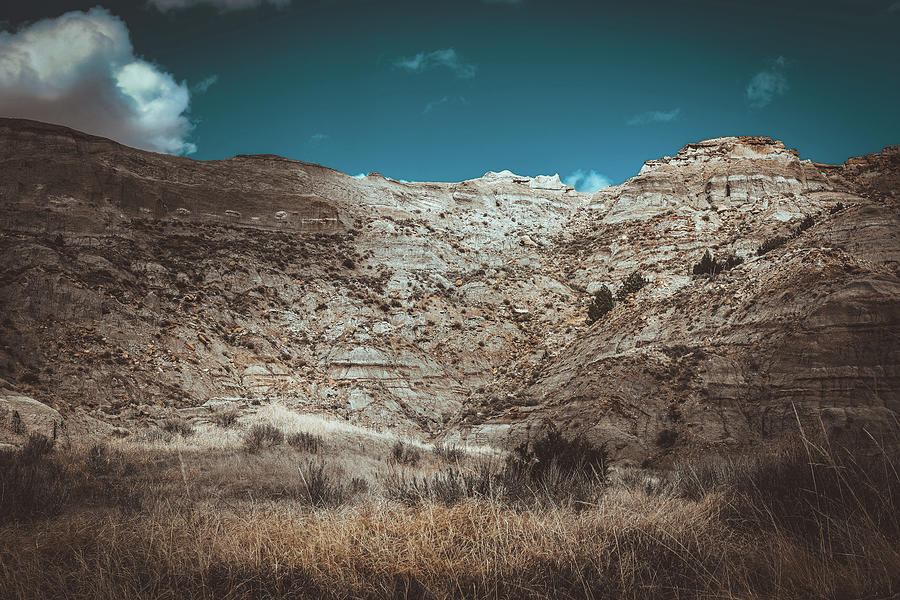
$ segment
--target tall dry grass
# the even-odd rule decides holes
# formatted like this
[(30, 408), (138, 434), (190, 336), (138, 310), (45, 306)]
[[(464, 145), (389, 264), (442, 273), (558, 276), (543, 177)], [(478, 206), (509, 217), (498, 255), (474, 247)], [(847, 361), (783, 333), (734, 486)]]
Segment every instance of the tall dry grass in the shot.
[[(620, 472), (612, 484), (582, 495), (584, 483), (534, 488), (535, 501), (522, 501), (523, 491), (498, 493), (492, 485), (512, 486), (511, 480), (476, 460), (444, 459), (439, 451), (422, 456), (423, 465), (398, 469), (391, 461), (390, 438), (363, 449), (324, 433), (325, 444), (314, 452), (285, 443), (249, 453), (240, 446), (193, 448), (180, 441), (168, 449), (49, 449), (36, 441), (31, 451), (0, 456), (0, 495), (6, 511), (0, 514), (0, 598), (485, 598), (595, 598), (888, 599), (900, 594), (900, 482), (893, 453), (878, 443), (855, 443), (852, 451), (805, 437), (766, 456), (701, 461), (666, 472)], [(390, 474), (416, 484), (405, 489), (431, 490), (450, 473), (467, 474), (477, 485), (456, 487), (454, 493), (417, 493), (394, 502), (377, 482)], [(344, 461), (372, 449), (373, 478), (365, 484)], [(10, 510), (46, 501), (48, 510)], [(555, 481), (559, 476), (550, 469), (539, 481)]]
[(142, 514), (81, 512), (32, 526), (11, 523), (0, 529), (0, 595), (5, 598), (398, 598), (889, 598), (897, 589), (898, 550), (885, 539), (870, 539), (863, 570), (860, 561), (848, 562), (802, 540), (780, 535), (755, 535), (722, 526), (722, 497), (710, 496), (701, 501), (630, 494), (621, 490), (608, 494), (598, 505), (580, 513), (564, 509), (512, 510), (487, 501), (470, 500), (450, 507), (430, 503), (411, 508), (377, 501), (342, 508), (313, 510), (288, 502), (171, 508), (162, 505)]

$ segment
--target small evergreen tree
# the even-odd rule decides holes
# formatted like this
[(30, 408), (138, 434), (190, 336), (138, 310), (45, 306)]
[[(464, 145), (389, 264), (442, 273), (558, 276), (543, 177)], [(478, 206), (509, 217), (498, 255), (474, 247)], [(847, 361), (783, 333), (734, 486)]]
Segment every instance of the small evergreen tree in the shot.
[(788, 236), (776, 236), (765, 240), (757, 251), (757, 255), (761, 256), (772, 250), (781, 246), (795, 238), (799, 237), (803, 232), (814, 226), (817, 218), (812, 215), (807, 215), (801, 222)]
[(639, 271), (634, 271), (624, 281), (618, 291), (616, 297), (618, 300), (622, 300), (626, 299), (628, 295), (636, 293), (649, 282), (643, 277)]
[(721, 266), (714, 259), (710, 251), (708, 249), (704, 254), (700, 262), (694, 265), (693, 270), (693, 275), (699, 275), (708, 274), (715, 275), (721, 270)]
[(593, 300), (588, 309), (588, 322), (593, 323), (605, 316), (614, 306), (615, 302), (612, 293), (605, 284), (594, 294)]
[(801, 222), (796, 230), (794, 234), (795, 237), (804, 231), (812, 227), (815, 223), (815, 218), (811, 215), (807, 215)]
[(693, 266), (693, 273), (695, 276), (708, 274), (714, 276), (722, 272), (730, 269), (743, 263), (743, 259), (734, 254), (729, 255), (721, 263), (715, 260), (711, 252), (707, 249), (700, 262)]
[(789, 238), (784, 236), (776, 236), (771, 238), (766, 239), (757, 251), (757, 255), (761, 256), (783, 245), (789, 241)]

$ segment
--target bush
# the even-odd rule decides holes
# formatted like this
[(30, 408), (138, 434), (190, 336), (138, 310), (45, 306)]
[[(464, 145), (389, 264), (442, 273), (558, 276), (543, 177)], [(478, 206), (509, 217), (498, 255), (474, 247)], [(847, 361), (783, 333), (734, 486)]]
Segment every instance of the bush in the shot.
[(466, 499), (486, 499), (515, 506), (551, 506), (568, 505), (577, 510), (585, 507), (602, 491), (608, 481), (608, 458), (605, 445), (596, 445), (581, 437), (568, 439), (552, 427), (542, 437), (530, 443), (525, 442), (516, 447), (503, 463), (479, 462), (467, 471), (456, 465), (451, 465), (429, 476), (418, 477), (396, 470), (383, 484), (388, 496), (407, 504), (413, 504), (429, 500), (451, 505)]
[(486, 498), (501, 500), (505, 495), (505, 484), (503, 476), (495, 471), (490, 464), (484, 463), (471, 472), (463, 471), (453, 464), (430, 476), (416, 477), (408, 477), (402, 473), (395, 472), (384, 483), (384, 488), (388, 497), (409, 505), (414, 505), (427, 500), (436, 501), (449, 506), (467, 499)]
[(311, 506), (322, 508), (339, 506), (348, 502), (358, 495), (368, 490), (368, 483), (363, 478), (354, 478), (347, 484), (343, 483), (339, 478), (332, 475), (326, 470), (326, 463), (319, 461), (308, 460), (298, 465), (298, 472), (300, 479), (300, 484), (297, 490), (296, 499)]
[(608, 481), (608, 454), (605, 444), (595, 445), (583, 437), (567, 439), (554, 427), (550, 427), (542, 437), (530, 443), (524, 442), (515, 448), (512, 454), (507, 460), (506, 467), (512, 472), (537, 482), (556, 471), (563, 477), (578, 477), (594, 479), (604, 484)]
[(33, 434), (22, 448), (12, 451), (0, 452), (0, 523), (13, 520), (18, 521), (56, 516), (75, 503), (90, 506), (115, 506), (139, 508), (140, 500), (131, 487), (123, 484), (123, 478), (134, 472), (135, 466), (120, 453), (111, 456), (103, 447), (94, 446), (87, 455), (54, 453), (54, 443), (44, 436)]
[(320, 436), (312, 434), (308, 432), (297, 432), (287, 436), (287, 443), (292, 447), (310, 453), (317, 453), (324, 444), (324, 439)]
[(774, 237), (766, 239), (757, 251), (757, 255), (761, 256), (781, 246), (790, 241), (790, 238), (785, 236), (774, 236)]
[(212, 419), (214, 424), (222, 428), (230, 428), (236, 424), (238, 416), (238, 410), (228, 410), (215, 413)]
[(275, 446), (281, 444), (284, 440), (284, 435), (281, 429), (271, 424), (254, 424), (251, 428), (245, 435), (244, 442), (245, 449), (249, 452), (254, 452), (258, 451), (265, 446)]
[(648, 282), (641, 274), (638, 270), (630, 274), (624, 281), (617, 292), (616, 298), (619, 300), (624, 300), (631, 294), (635, 293), (645, 286)]
[(180, 434), (184, 437), (188, 437), (194, 433), (194, 428), (188, 421), (178, 418), (166, 419), (161, 426), (162, 430), (171, 434)]
[(812, 227), (815, 223), (815, 217), (808, 215), (801, 222), (794, 231), (787, 236), (775, 236), (764, 241), (757, 251), (757, 255), (761, 256), (772, 250), (781, 246), (793, 239), (797, 237), (803, 232)]
[(13, 411), (10, 427), (12, 431), (15, 435), (21, 435), (25, 433), (25, 428), (22, 420), (20, 415), (18, 411)]
[(704, 254), (701, 261), (693, 266), (693, 275), (710, 274), (715, 275), (721, 270), (720, 266), (713, 258), (711, 253), (708, 249)]
[(795, 237), (804, 231), (811, 228), (815, 223), (815, 218), (810, 215), (804, 218), (799, 225), (795, 231), (794, 234)]
[(611, 292), (607, 286), (603, 285), (594, 295), (593, 300), (588, 309), (588, 322), (593, 323), (602, 318), (613, 309), (615, 301)]
[(410, 466), (416, 466), (419, 462), (421, 458), (421, 452), (415, 447), (398, 440), (392, 445), (389, 458), (389, 462)]

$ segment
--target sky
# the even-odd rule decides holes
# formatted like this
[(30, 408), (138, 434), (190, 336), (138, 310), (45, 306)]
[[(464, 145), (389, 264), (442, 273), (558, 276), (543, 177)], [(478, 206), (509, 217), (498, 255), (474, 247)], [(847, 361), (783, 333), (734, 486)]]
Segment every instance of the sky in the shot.
[(0, 115), (60, 123), (133, 146), (206, 160), (263, 152), (321, 164), (352, 174), (378, 172), (392, 178), (415, 181), (459, 181), (506, 168), (523, 175), (556, 174), (585, 192), (634, 176), (646, 160), (674, 154), (688, 142), (729, 135), (761, 135), (779, 139), (814, 161), (835, 163), (900, 142), (900, 0), (702, 0), (617, 2), (560, 0), (137, 0), (31, 0), (0, 7)]

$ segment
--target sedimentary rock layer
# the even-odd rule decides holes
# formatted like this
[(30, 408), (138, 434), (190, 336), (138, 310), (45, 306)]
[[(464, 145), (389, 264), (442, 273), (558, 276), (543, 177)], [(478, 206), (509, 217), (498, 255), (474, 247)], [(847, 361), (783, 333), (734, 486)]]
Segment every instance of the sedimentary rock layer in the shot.
[[(236, 406), (278, 398), (307, 411), (332, 413), (371, 426), (398, 428), (417, 435), (506, 444), (552, 422), (606, 441), (619, 459), (659, 462), (712, 448), (741, 451), (778, 439), (800, 423), (849, 434), (890, 428), (898, 410), (898, 147), (836, 166), (814, 164), (769, 138), (723, 138), (687, 145), (678, 155), (648, 162), (637, 177), (593, 195), (579, 194), (553, 177), (522, 177), (503, 171), (460, 183), (405, 183), (373, 174), (358, 179), (317, 165), (271, 156), (242, 156), (210, 163), (144, 152), (61, 127), (0, 118), (0, 307), (3, 315), (0, 370), (9, 394), (38, 400), (84, 430), (130, 435), (180, 411), (194, 419), (222, 397)], [(605, 285), (614, 291), (636, 270), (649, 281), (594, 324), (585, 321), (593, 293)], [(714, 276), (693, 275), (692, 268), (707, 250), (720, 259), (736, 254), (744, 263)], [(758, 247), (779, 235), (785, 240), (759, 257)]]

